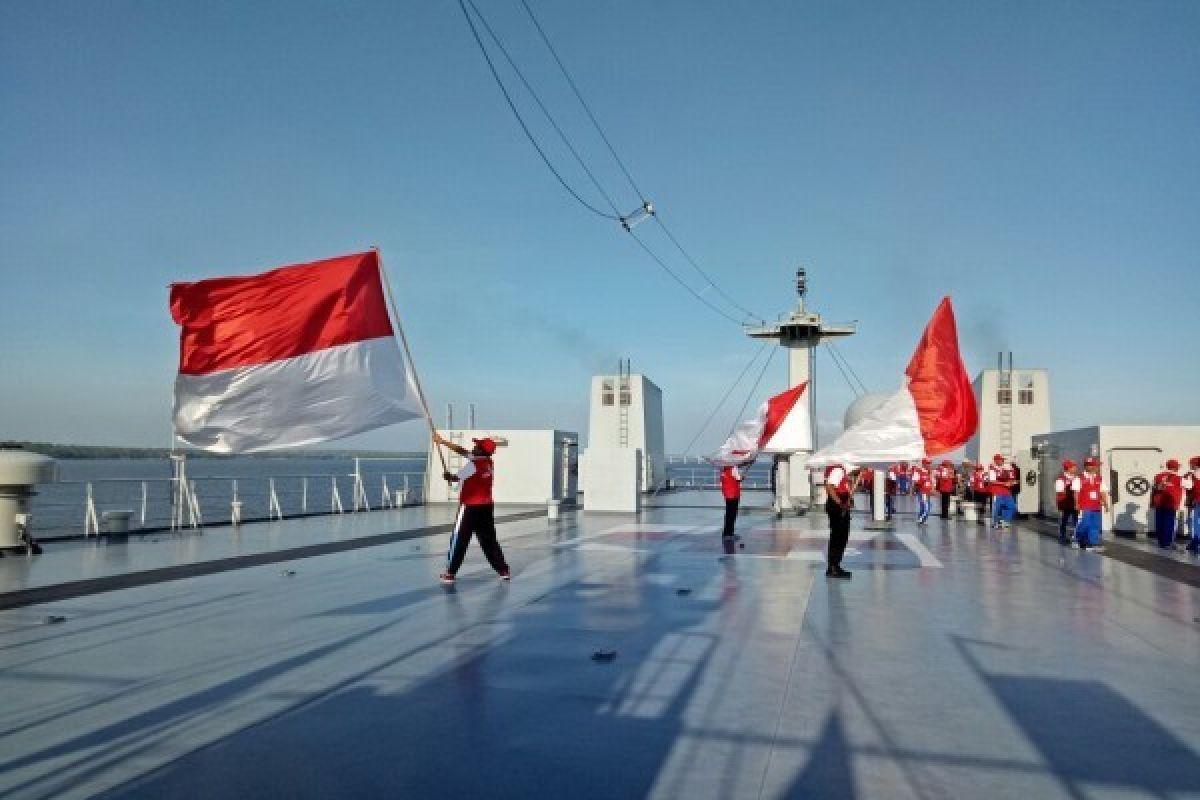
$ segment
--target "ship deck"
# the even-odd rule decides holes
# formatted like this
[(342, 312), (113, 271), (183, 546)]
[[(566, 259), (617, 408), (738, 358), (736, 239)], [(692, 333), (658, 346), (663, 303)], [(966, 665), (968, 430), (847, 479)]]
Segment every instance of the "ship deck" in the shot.
[(1031, 525), (1002, 533), (959, 520), (918, 526), (904, 514), (891, 532), (868, 531), (857, 516), (846, 561), (852, 581), (824, 578), (824, 516), (776, 518), (764, 508), (748, 507), (738, 521), (744, 547), (728, 556), (719, 538), (720, 501), (714, 492), (665, 494), (638, 516), (570, 513), (553, 522), (533, 509), (501, 509), (500, 537), (515, 572), (510, 585), (497, 580), (474, 545), (454, 588), (438, 586), (451, 509), (434, 507), (279, 522), (111, 543), (52, 544), (41, 557), (0, 562), (0, 656), (5, 691), (0, 710), (0, 796), (16, 798), (192, 798), (471, 797), (636, 798), (1200, 798), (1200, 599), (1195, 564), (1169, 557), (1148, 566), (1114, 546), (1106, 555), (1065, 549)]

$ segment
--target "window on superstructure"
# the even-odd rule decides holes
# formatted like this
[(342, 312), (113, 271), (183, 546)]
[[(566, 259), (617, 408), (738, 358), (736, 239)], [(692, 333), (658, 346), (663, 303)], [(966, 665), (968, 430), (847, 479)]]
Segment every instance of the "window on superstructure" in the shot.
[(631, 406), (631, 388), (627, 379), (623, 379), (621, 382), (620, 391), (620, 404), (623, 406)]
[(997, 402), (1001, 405), (1012, 405), (1012, 390), (1008, 388), (1002, 388), (997, 391)]
[(1034, 401), (1034, 379), (1032, 374), (1022, 374), (1020, 377), (1020, 385), (1018, 395), (1018, 402), (1023, 405), (1032, 405)]
[(614, 382), (611, 380), (604, 380), (602, 383), (602, 405), (607, 406), (614, 406)]

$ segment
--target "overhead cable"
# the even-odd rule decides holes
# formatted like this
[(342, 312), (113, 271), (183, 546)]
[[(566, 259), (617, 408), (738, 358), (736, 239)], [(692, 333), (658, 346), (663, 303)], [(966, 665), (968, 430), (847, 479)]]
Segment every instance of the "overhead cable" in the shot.
[[(459, 0), (459, 4), (478, 47), (485, 60), (497, 86), (503, 95), (510, 109), (517, 120), (526, 137), (537, 152), (546, 166), (566, 191), (581, 205), (598, 216), (613, 220), (619, 220), (620, 214), (610, 214), (597, 208), (582, 197), (563, 177), (554, 166), (533, 135), (504, 84), (468, 10), (466, 0)], [(472, 8), (478, 13), (478, 9), (471, 3)]]

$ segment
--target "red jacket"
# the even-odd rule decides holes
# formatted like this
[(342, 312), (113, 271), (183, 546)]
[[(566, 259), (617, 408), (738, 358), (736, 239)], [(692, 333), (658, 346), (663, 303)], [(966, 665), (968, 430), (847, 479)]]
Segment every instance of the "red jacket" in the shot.
[(462, 480), (460, 495), (460, 502), (466, 506), (477, 506), (494, 504), (492, 492), (494, 479), (493, 464), (491, 457), (478, 457), (472, 456), (467, 466), (461, 474)]
[(722, 468), (720, 475), (722, 494), (725, 499), (739, 499), (741, 494), (741, 482), (744, 478), (739, 468), (732, 466), (727, 466)]
[(1076, 476), (1075, 484), (1078, 508), (1081, 511), (1101, 511), (1103, 506), (1102, 496), (1106, 489), (1103, 477), (1100, 473), (1092, 474), (1085, 472)]
[(1182, 502), (1183, 494), (1183, 484), (1182, 477), (1175, 473), (1164, 471), (1155, 476), (1153, 483), (1153, 490), (1151, 498), (1151, 506), (1155, 508), (1178, 510)]

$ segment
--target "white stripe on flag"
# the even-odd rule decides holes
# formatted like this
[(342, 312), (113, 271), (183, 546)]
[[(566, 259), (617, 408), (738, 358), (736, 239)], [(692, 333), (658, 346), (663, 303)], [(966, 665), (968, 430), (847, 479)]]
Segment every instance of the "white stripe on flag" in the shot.
[(423, 416), (417, 393), (394, 337), (382, 337), (333, 347), (281, 360), (202, 375), (178, 374), (175, 387), (175, 433), (188, 444), (214, 452), (249, 452), (313, 444)]

